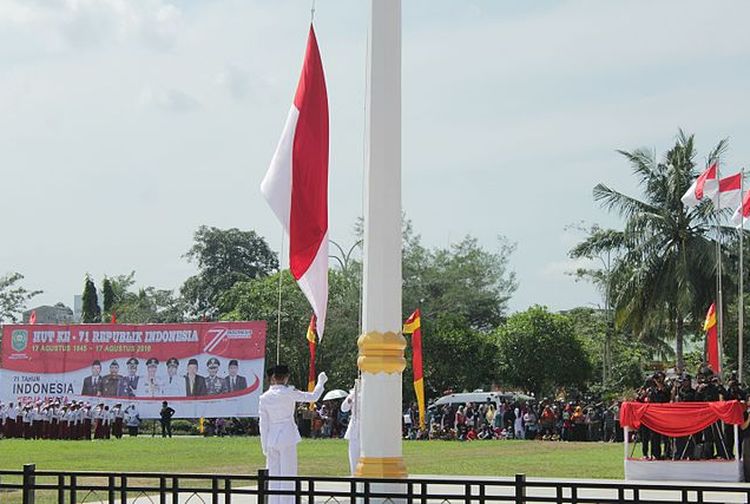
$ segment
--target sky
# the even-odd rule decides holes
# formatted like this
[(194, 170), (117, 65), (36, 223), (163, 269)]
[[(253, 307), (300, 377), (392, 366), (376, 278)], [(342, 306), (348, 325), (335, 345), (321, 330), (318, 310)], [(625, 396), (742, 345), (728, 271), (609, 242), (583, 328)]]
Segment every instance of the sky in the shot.
[[(255, 229), (278, 251), (282, 230), (260, 195), (259, 186), (278, 141), (296, 87), (310, 20), (309, 0), (0, 0), (0, 274), (17, 271), (25, 275), (24, 286), (45, 291), (31, 304), (72, 303), (87, 273), (96, 279), (135, 271), (139, 284), (174, 290), (196, 269), (183, 258), (199, 225)], [(472, 234), (488, 250), (497, 250), (499, 234), (518, 245), (509, 263), (520, 283), (509, 307), (516, 311), (538, 303), (556, 310), (602, 303), (597, 291), (567, 274), (579, 266), (567, 253), (583, 236), (569, 226), (578, 223), (618, 226), (620, 222), (593, 202), (592, 189), (599, 181), (637, 197), (639, 189), (629, 167), (616, 149), (650, 148), (661, 154), (673, 144), (679, 127), (696, 135), (700, 161), (721, 138), (730, 138), (723, 169), (730, 171), (750, 163), (750, 29), (750, 1), (728, 0), (527, 1), (523, 0), (403, 0), (403, 208), (427, 247), (444, 247)], [(357, 0), (316, 0), (315, 24), (328, 84), (331, 129), (329, 209), (331, 238), (347, 248), (354, 243), (353, 226), (362, 209), (364, 103), (369, 2)]]

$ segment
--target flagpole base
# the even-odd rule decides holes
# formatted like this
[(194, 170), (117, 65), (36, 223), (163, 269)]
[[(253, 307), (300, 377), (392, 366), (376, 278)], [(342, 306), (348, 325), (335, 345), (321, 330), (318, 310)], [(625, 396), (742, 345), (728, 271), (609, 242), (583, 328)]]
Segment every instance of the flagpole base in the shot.
[(360, 457), (357, 466), (355, 474), (357, 477), (376, 478), (386, 479), (391, 478), (406, 478), (407, 472), (403, 457)]

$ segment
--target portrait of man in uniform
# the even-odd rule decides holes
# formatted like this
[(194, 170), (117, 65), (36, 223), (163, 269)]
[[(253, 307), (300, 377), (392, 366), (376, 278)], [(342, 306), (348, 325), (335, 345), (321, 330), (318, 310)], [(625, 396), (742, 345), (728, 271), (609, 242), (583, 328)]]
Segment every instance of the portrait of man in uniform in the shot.
[(132, 357), (127, 360), (128, 375), (122, 379), (122, 389), (119, 396), (135, 397), (138, 388), (140, 377), (137, 375), (139, 362), (137, 358)]
[(161, 380), (157, 377), (157, 373), (159, 362), (158, 358), (152, 357), (146, 361), (147, 375), (140, 381), (140, 385), (138, 389), (138, 396), (145, 397), (156, 397), (162, 395), (162, 385)]
[(220, 366), (220, 362), (216, 357), (212, 357), (207, 361), (208, 375), (206, 378), (206, 387), (208, 395), (218, 395), (227, 392), (225, 380), (218, 376), (218, 371)]
[(123, 378), (119, 373), (119, 365), (117, 361), (112, 361), (109, 367), (109, 374), (102, 379), (101, 384), (101, 396), (106, 397), (117, 397), (121, 391), (124, 390)]
[(234, 359), (229, 361), (228, 370), (228, 376), (224, 379), (227, 392), (233, 392), (247, 388), (247, 382), (246, 377), (238, 375), (239, 371), (238, 361)]
[(184, 378), (185, 382), (185, 396), (203, 396), (207, 394), (205, 377), (198, 374), (198, 363), (197, 359), (193, 358), (188, 361), (187, 369), (187, 373)]
[(81, 393), (82, 395), (95, 396), (100, 395), (101, 373), (101, 364), (99, 360), (93, 360), (91, 367), (91, 375), (84, 378)]
[(184, 394), (184, 386), (183, 377), (178, 376), (179, 360), (174, 357), (170, 357), (166, 362), (167, 374), (163, 382), (163, 395), (169, 397), (179, 396)]

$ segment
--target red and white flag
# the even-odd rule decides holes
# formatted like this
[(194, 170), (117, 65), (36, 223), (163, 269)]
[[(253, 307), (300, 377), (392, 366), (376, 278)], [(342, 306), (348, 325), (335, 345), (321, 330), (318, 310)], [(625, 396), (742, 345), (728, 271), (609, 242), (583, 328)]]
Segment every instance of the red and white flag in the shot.
[(750, 191), (746, 191), (743, 197), (742, 201), (742, 205), (737, 208), (731, 219), (732, 224), (738, 227), (740, 227), (746, 222), (750, 219)]
[(694, 207), (701, 203), (706, 198), (712, 198), (718, 191), (717, 167), (716, 163), (712, 163), (693, 183), (681, 199), (684, 204), (690, 208)]
[(740, 205), (742, 182), (742, 173), (737, 173), (737, 174), (725, 177), (719, 180), (719, 189), (715, 196), (711, 197), (717, 210), (730, 208), (735, 209)]
[(29, 320), (29, 324), (36, 324), (36, 318), (37, 318), (36, 314), (36, 310), (33, 310), (30, 315)]
[(328, 190), (329, 124), (327, 93), (323, 69), (314, 29), (311, 25), (301, 74), (293, 103), (269, 169), (261, 185), (261, 191), (290, 238), (289, 262), (291, 273), (310, 303), (316, 316), (317, 337), (322, 338), (326, 317), (328, 292)]

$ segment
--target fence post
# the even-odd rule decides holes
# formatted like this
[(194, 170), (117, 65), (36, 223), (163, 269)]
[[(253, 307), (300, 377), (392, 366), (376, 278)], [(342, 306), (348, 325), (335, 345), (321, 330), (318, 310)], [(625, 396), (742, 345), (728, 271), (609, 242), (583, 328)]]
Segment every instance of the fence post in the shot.
[(22, 500), (23, 504), (34, 504), (35, 500), (35, 464), (24, 464), (23, 469), (23, 483)]
[(268, 473), (268, 469), (259, 469), (257, 474), (258, 480), (258, 504), (267, 504), (267, 497)]
[(526, 475), (518, 472), (515, 476), (515, 504), (524, 504), (526, 495)]
[(111, 504), (116, 504), (115, 499), (116, 492), (115, 491), (116, 486), (115, 481), (115, 476), (113, 475), (109, 475), (108, 478), (108, 503)]

